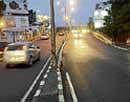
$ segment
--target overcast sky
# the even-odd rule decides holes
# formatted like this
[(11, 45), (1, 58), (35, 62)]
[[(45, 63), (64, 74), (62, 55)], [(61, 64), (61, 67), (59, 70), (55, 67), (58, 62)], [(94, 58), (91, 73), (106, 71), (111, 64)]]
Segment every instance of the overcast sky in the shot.
[[(88, 18), (91, 16), (93, 16), (93, 12), (95, 8), (95, 4), (99, 2), (101, 0), (74, 0), (76, 1), (76, 5), (75, 9), (76, 8), (74, 12), (72, 13), (72, 17), (75, 23), (78, 24), (84, 24), (88, 22)], [(29, 9), (33, 9), (39, 11), (40, 14), (48, 15), (50, 14), (49, 9), (50, 11), (49, 6), (49, 1), (51, 0), (30, 0), (28, 1), (29, 3)], [(63, 12), (61, 12), (61, 8), (56, 5), (55, 4), (56, 18), (56, 25), (64, 25), (63, 16)], [(63, 1), (69, 1), (67, 0), (60, 0)], [(54, 0), (55, 2), (59, 0)]]

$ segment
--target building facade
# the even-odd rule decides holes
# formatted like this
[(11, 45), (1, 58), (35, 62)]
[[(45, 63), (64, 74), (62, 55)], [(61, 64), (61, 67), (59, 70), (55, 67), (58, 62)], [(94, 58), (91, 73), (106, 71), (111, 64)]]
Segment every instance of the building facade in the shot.
[(108, 15), (108, 10), (112, 9), (111, 8), (111, 4), (108, 4), (108, 0), (102, 0), (100, 3), (96, 4), (96, 7), (94, 13), (94, 18), (93, 16), (94, 20), (94, 25), (96, 29), (100, 29), (100, 28), (104, 27), (104, 17)]
[(111, 0), (111, 2), (116, 3), (125, 3), (130, 2), (130, 0)]
[(23, 38), (24, 39), (23, 37), (26, 37), (22, 35), (25, 33), (23, 32), (27, 32), (26, 31), (29, 26), (28, 13), (28, 7), (27, 0), (4, 0), (5, 5), (6, 3), (6, 8), (4, 12), (4, 16), (5, 26), (3, 29), (4, 34), (5, 33), (7, 37), (7, 41), (10, 42), (14, 42), (18, 40)]

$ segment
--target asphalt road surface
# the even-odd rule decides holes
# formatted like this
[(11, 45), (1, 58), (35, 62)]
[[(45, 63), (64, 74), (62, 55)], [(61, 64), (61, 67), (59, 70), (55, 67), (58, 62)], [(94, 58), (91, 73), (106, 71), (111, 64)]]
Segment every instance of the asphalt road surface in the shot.
[(49, 56), (50, 52), (50, 49), (49, 42), (50, 44), (49, 40), (40, 40), (35, 43), (41, 48), (41, 60), (35, 63), (34, 64), (32, 67), (28, 67), (23, 65), (15, 66), (11, 68), (8, 69), (6, 68), (4, 63), (2, 61), (0, 64), (0, 102), (19, 102), (20, 100), (24, 95), (36, 77), (40, 71), (43, 67), (44, 64)]
[(128, 52), (117, 49), (103, 43), (98, 40), (91, 34), (82, 34), (79, 38), (75, 38), (73, 34), (69, 37), (67, 45), (65, 48), (64, 53), (64, 67), (67, 72), (68, 72), (71, 78), (74, 89), (79, 102), (130, 102), (130, 56)]

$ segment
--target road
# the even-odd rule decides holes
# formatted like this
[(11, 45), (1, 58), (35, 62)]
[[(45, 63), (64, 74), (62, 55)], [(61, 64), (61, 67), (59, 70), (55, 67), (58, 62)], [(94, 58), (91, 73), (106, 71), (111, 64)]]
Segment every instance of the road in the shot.
[(38, 46), (39, 45), (41, 49), (41, 59), (40, 61), (35, 63), (32, 67), (29, 68), (24, 66), (15, 66), (9, 69), (6, 68), (4, 63), (1, 62), (0, 67), (0, 102), (15, 102), (20, 101), (20, 97), (21, 99), (25, 93), (28, 89), (29, 87), (32, 83), (35, 78), (42, 68), (49, 55), (49, 42), (48, 40), (46, 41), (40, 41), (36, 42)]
[[(23, 65), (15, 66), (11, 68), (6, 68), (4, 63), (2, 62), (0, 62), (0, 102), (20, 102), (21, 99), (25, 94), (29, 88), (32, 84), (35, 79), (42, 69), (47, 60), (50, 55), (51, 51), (50, 40), (38, 40), (40, 41), (36, 41), (35, 44), (39, 46), (41, 50), (41, 60), (35, 63), (34, 64), (32, 67), (28, 67)], [(57, 39), (57, 48), (58, 48), (63, 40), (63, 37), (57, 37), (58, 41)], [(33, 98), (32, 97), (36, 90), (34, 89), (29, 97), (29, 98)], [(42, 76), (44, 74), (43, 72)], [(40, 80), (41, 79), (37, 80), (40, 81)], [(38, 87), (37, 85), (36, 88)]]
[(64, 50), (64, 61), (63, 59), (64, 69), (69, 73), (78, 101), (79, 102), (130, 102), (130, 56), (128, 52), (117, 49), (103, 43), (98, 40), (91, 34), (82, 34), (82, 38), (76, 38), (72, 35), (69, 39), (67, 44)]

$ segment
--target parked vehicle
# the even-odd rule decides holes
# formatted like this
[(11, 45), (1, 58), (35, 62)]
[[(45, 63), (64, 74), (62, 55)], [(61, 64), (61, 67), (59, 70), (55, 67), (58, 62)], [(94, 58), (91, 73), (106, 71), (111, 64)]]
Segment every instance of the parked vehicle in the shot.
[(9, 65), (25, 64), (31, 66), (32, 66), (33, 62), (40, 59), (40, 48), (33, 44), (34, 43), (28, 42), (19, 42), (10, 44), (5, 48), (4, 53), (4, 62), (5, 62), (7, 67), (11, 66)]
[(3, 53), (6, 46), (7, 48), (8, 43), (9, 42), (0, 42), (0, 61), (4, 60), (3, 59)]
[(48, 34), (44, 34), (42, 35), (41, 36), (41, 40), (48, 40), (49, 39), (49, 35)]

